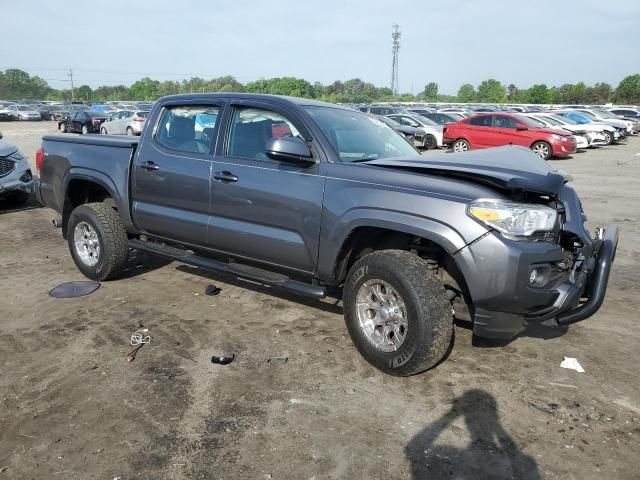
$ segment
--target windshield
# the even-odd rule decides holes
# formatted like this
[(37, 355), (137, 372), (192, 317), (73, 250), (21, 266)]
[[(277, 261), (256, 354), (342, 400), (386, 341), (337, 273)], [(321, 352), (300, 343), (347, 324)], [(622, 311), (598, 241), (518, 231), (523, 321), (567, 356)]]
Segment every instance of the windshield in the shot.
[(148, 117), (150, 112), (148, 111), (138, 111), (137, 113), (136, 111), (136, 116), (144, 118), (146, 118)]
[(24, 106), (19, 106), (16, 108), (20, 111), (30, 111), (34, 109), (32, 107)]
[(557, 125), (562, 125), (562, 123), (556, 119), (549, 115), (546, 115), (540, 119), (551, 124), (552, 125), (559, 126)]
[(432, 126), (441, 126), (438, 123), (428, 118), (418, 115), (415, 119), (418, 121), (423, 125)]
[(420, 155), (416, 149), (407, 142), (405, 138), (376, 117), (353, 110), (345, 110), (328, 107), (308, 106), (304, 108), (313, 119), (325, 136), (329, 140), (342, 162), (353, 162), (395, 157)]
[(579, 113), (584, 116), (592, 120), (596, 120), (597, 119), (596, 116), (589, 112), (584, 111), (580, 111)]
[(382, 116), (378, 116), (379, 119), (391, 127), (394, 128), (402, 127), (402, 125), (398, 122), (390, 118)]
[(546, 126), (544, 123), (531, 117), (529, 117), (522, 115), (512, 115), (516, 118), (527, 125), (536, 128), (545, 128)]
[(563, 116), (563, 115), (554, 114), (551, 116), (561, 122), (572, 125), (580, 125), (580, 123), (568, 117)]
[(609, 118), (613, 119), (617, 118), (617, 116), (612, 114), (612, 113), (607, 111), (598, 109), (599, 110), (595, 110), (601, 117), (605, 118)]

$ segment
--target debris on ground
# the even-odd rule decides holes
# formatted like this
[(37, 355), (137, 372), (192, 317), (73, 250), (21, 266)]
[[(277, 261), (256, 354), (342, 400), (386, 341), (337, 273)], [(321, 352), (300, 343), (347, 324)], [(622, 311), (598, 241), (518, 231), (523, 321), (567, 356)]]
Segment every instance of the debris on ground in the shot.
[(560, 367), (562, 368), (571, 369), (576, 371), (580, 373), (584, 373), (585, 371), (580, 364), (576, 358), (568, 357), (564, 357), (564, 360), (561, 362)]
[(271, 365), (283, 365), (287, 363), (288, 361), (288, 357), (276, 357), (268, 358), (265, 362)]
[(218, 287), (212, 284), (210, 284), (206, 287), (205, 291), (205, 295), (212, 296), (218, 295), (221, 291), (221, 288)]
[(232, 362), (235, 358), (235, 353), (233, 353), (229, 356), (224, 355), (220, 356), (216, 356), (216, 355), (212, 356), (211, 361), (214, 364), (226, 365)]
[(84, 296), (92, 293), (102, 285), (98, 282), (92, 281), (76, 281), (59, 284), (49, 291), (49, 296), (56, 298), (72, 298)]
[(126, 362), (130, 362), (134, 361), (139, 350), (146, 344), (150, 343), (151, 337), (148, 335), (146, 335), (149, 329), (145, 328), (144, 329), (138, 330), (132, 333), (130, 339), (130, 345), (137, 347), (129, 353), (126, 358)]

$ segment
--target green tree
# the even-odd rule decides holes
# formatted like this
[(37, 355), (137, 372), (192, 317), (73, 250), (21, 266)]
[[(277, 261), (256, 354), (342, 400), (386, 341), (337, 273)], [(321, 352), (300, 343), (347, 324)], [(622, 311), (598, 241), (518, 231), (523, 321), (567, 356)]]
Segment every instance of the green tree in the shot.
[(630, 104), (640, 104), (640, 74), (626, 76), (619, 84), (615, 92), (615, 99), (617, 103)]
[(518, 97), (519, 91), (517, 87), (512, 83), (507, 86), (507, 99), (511, 102), (516, 102)]
[(462, 85), (459, 89), (457, 95), (457, 102), (467, 103), (475, 101), (476, 96), (476, 92), (474, 86), (468, 83)]
[(436, 101), (438, 98), (438, 84), (435, 82), (429, 82), (424, 88), (422, 95), (426, 101)]
[(505, 101), (506, 97), (506, 91), (503, 85), (495, 79), (484, 80), (478, 87), (477, 92), (477, 101), (485, 103), (501, 103)]
[(93, 91), (92, 90), (88, 85), (81, 85), (80, 87), (76, 88), (74, 93), (76, 101), (90, 101), (92, 98)]
[(611, 85), (605, 82), (598, 82), (592, 87), (588, 87), (586, 92), (587, 98), (588, 103), (599, 104), (603, 104), (607, 103), (611, 99), (613, 91)]
[(544, 84), (536, 84), (529, 88), (526, 95), (527, 103), (538, 104), (546, 104), (551, 103), (551, 92), (548, 87)]
[(132, 100), (154, 100), (159, 98), (158, 89), (160, 82), (156, 80), (153, 80), (148, 77), (144, 77), (144, 78), (136, 82), (131, 86), (129, 90), (130, 96)]

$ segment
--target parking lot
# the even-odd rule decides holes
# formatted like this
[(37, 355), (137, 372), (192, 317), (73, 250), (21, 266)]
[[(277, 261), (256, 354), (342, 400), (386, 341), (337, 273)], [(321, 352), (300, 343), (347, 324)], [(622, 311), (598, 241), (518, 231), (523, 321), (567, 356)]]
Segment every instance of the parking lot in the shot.
[[(55, 214), (32, 203), (18, 210), (0, 203), (0, 431), (0, 478), (130, 479), (135, 478), (272, 479), (343, 478), (395, 479), (399, 478), (636, 479), (640, 447), (640, 402), (638, 334), (640, 226), (637, 191), (640, 181), (640, 137), (550, 163), (571, 175), (587, 214), (590, 228), (615, 222), (620, 226), (621, 238), (605, 304), (595, 317), (567, 329), (533, 326), (507, 346), (473, 345), (471, 331), (463, 323), (456, 328), (454, 345), (446, 361), (433, 370), (408, 378), (391, 377), (374, 369), (357, 353), (345, 329), (340, 302), (312, 301), (228, 277), (141, 255), (133, 257), (123, 278), (105, 283), (90, 296), (62, 300), (49, 297), (47, 292), (59, 283), (83, 279), (72, 261), (60, 231), (51, 225)], [(33, 160), (42, 135), (55, 132), (55, 122), (0, 122), (4, 138)], [(148, 327), (152, 342), (140, 350), (135, 362), (126, 363), (131, 331)], [(237, 360), (226, 366), (211, 364), (211, 355), (234, 351)], [(559, 368), (564, 356), (578, 358), (586, 373)], [(223, 289), (217, 297), (203, 294), (210, 283)]]

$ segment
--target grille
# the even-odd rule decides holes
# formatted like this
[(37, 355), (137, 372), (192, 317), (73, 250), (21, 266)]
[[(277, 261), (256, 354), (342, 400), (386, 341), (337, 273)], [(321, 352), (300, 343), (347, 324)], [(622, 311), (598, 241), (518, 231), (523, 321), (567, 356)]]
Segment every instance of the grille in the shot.
[(15, 162), (12, 160), (5, 158), (0, 158), (0, 177), (3, 177), (7, 175), (14, 170), (15, 166)]

